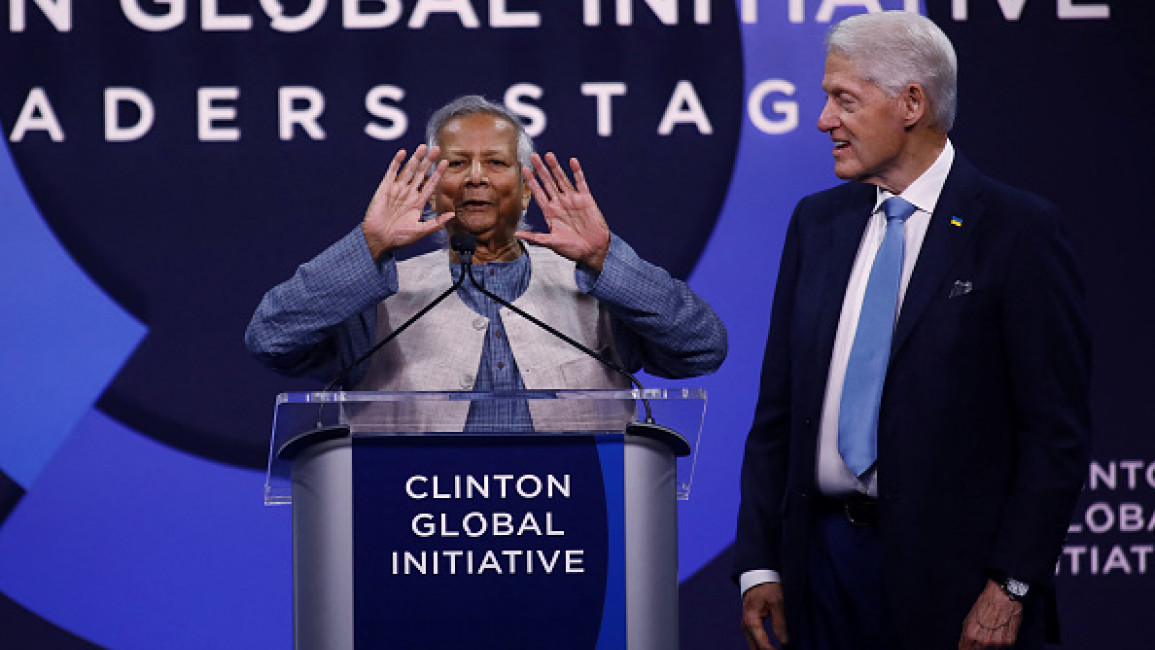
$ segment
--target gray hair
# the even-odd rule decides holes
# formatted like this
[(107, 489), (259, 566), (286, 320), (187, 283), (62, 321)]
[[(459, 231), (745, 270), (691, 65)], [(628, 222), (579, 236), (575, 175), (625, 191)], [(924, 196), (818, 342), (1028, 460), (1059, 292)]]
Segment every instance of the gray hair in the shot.
[(454, 100), (437, 110), (429, 119), (426, 126), (426, 143), (429, 147), (438, 146), (440, 132), (448, 122), (461, 117), (478, 114), (495, 116), (504, 119), (517, 129), (517, 159), (522, 167), (530, 166), (530, 157), (534, 150), (534, 145), (523, 124), (518, 117), (503, 105), (489, 100), (480, 95), (465, 95)]
[(931, 20), (916, 13), (900, 11), (887, 11), (861, 14), (845, 19), (832, 27), (826, 37), (826, 54), (837, 53), (850, 59), (862, 77), (877, 86), (889, 96), (897, 96), (910, 83), (917, 83), (924, 89), (932, 110), (930, 124), (946, 132), (952, 128), (957, 113), (957, 57), (950, 40)]

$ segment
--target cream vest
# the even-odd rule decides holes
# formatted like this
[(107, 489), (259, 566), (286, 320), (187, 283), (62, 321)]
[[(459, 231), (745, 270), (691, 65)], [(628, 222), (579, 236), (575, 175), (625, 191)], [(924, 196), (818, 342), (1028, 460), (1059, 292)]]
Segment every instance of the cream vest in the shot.
[[(474, 312), (454, 292), (374, 356), (364, 378), (355, 389), (366, 391), (469, 391), (474, 385), (489, 320)], [(545, 248), (527, 244), (532, 273), (526, 291), (513, 304), (589, 348), (620, 362), (612, 340), (609, 315), (596, 299), (581, 292), (574, 281), (575, 264)], [(628, 380), (575, 348), (504, 307), (500, 312), (508, 340), (526, 389), (614, 389), (631, 387)], [(377, 305), (377, 340), (400, 325), (453, 284), (446, 251), (435, 251), (398, 263), (398, 293)], [(468, 401), (418, 404), (408, 411), (406, 427), (416, 430), (462, 430), (468, 410)], [(601, 417), (586, 408), (578, 411), (552, 400), (529, 400), (530, 410), (538, 431), (562, 425), (584, 411), (587, 417)], [(618, 408), (610, 408), (614, 422), (622, 418)]]

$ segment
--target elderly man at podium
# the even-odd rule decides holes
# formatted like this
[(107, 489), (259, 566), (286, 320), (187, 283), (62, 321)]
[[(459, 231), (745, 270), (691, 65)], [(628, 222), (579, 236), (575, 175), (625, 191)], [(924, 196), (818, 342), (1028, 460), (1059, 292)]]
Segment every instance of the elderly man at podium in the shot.
[[(726, 357), (726, 329), (709, 305), (666, 271), (641, 259), (628, 244), (611, 232), (590, 191), (578, 160), (571, 158), (572, 182), (552, 152), (538, 157), (519, 119), (504, 107), (477, 96), (463, 96), (435, 112), (426, 127), (427, 142), (409, 156), (401, 149), (393, 158), (358, 227), (298, 269), (293, 276), (264, 295), (246, 332), (246, 345), (259, 360), (280, 373), (331, 379), (344, 376), (343, 386), (358, 390), (395, 391), (598, 389), (628, 388), (629, 379), (485, 295), (491, 293), (545, 322), (623, 369), (682, 379), (715, 371)], [(461, 281), (456, 291), (363, 363), (356, 363), (368, 350), (462, 278), (462, 259), (456, 250), (443, 249), (398, 262), (393, 255), (402, 248), (440, 232), (474, 237), (472, 272), (477, 282)], [(525, 399), (473, 403), (465, 421), (470, 425), (530, 426), (531, 414)], [(541, 208), (549, 232), (526, 231), (522, 219), (532, 197)]]

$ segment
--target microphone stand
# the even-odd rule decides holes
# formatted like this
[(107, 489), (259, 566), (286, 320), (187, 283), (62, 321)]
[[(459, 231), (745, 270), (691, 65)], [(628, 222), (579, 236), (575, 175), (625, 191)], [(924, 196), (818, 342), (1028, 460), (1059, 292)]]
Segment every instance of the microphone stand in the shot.
[[(391, 332), (341, 371), (338, 375), (323, 388), (321, 392), (326, 392), (348, 377), (352, 370), (367, 360), (380, 349), (399, 335), (420, 318), (454, 292), (463, 284), (466, 275), (464, 269), (454, 283), (436, 298), (416, 313), (400, 326)], [(476, 239), (471, 235), (467, 236), (455, 235), (451, 238), (451, 246), (458, 254), (466, 268), (471, 268), (471, 259), (476, 247)]]
[[(689, 455), (691, 449), (687, 439), (675, 430), (657, 424), (652, 415), (650, 403), (642, 394), (645, 390), (636, 377), (618, 364), (594, 351), (483, 287), (474, 276), (470, 258), (462, 258), (463, 276), (467, 275), (472, 285), (484, 295), (567, 343), (614, 371), (628, 379), (639, 391), (639, 399), (642, 403), (646, 416), (642, 422), (635, 421), (628, 424), (625, 433), (654, 439), (662, 442), (671, 447), (677, 456)], [(459, 235), (464, 239), (475, 241), (472, 235)]]
[[(323, 387), (321, 392), (328, 392), (347, 378), (354, 369), (366, 361), (385, 345), (393, 340), (410, 326), (459, 288), (465, 280), (466, 274), (464, 268), (453, 284), (432, 301), (387, 335), (339, 372), (337, 376)], [(323, 402), (318, 407), (315, 428), (297, 436), (288, 441), (278, 450), (277, 455), (283, 458), (291, 458), (304, 447), (325, 440), (347, 437), (351, 434), (348, 425), (340, 424), (325, 426), (323, 422), (323, 412), (327, 403)], [(471, 235), (466, 236), (454, 235), (451, 239), (451, 248), (456, 251), (466, 268), (470, 268), (471, 259), (476, 247), (476, 239)]]
[[(472, 257), (476, 249), (476, 239), (473, 235), (466, 233), (451, 236), (450, 246), (457, 253), (463, 268), (453, 285), (347, 366), (321, 390), (327, 392), (349, 376), (351, 372), (461, 286), (466, 278), (484, 295), (586, 354), (608, 368), (627, 378), (638, 390), (645, 414), (644, 420), (628, 423), (625, 430), (626, 434), (654, 439), (670, 447), (676, 456), (687, 456), (692, 450), (686, 438), (676, 431), (656, 423), (648, 400), (642, 394), (645, 390), (641, 383), (624, 368), (486, 289), (477, 282), (472, 269)], [(324, 440), (346, 437), (350, 435), (349, 426), (342, 424), (327, 426), (323, 425), (323, 411), (326, 403), (322, 403), (318, 409), (315, 429), (295, 437), (283, 445), (278, 452), (278, 457), (291, 458), (303, 448)]]

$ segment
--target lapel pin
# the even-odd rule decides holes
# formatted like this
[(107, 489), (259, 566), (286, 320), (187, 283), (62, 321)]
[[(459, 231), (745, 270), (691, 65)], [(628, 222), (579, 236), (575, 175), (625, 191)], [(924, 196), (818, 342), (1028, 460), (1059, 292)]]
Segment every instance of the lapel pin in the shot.
[(963, 224), (963, 220), (957, 216), (951, 218), (950, 225), (957, 227), (961, 227)]

